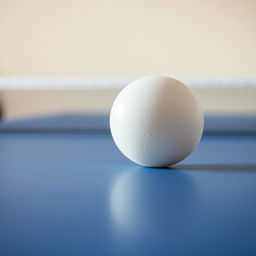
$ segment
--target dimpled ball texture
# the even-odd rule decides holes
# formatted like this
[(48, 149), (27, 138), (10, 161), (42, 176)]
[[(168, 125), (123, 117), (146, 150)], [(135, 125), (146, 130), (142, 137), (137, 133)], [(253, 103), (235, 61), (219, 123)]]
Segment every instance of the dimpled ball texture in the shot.
[(168, 76), (147, 76), (134, 81), (123, 88), (116, 98), (113, 104), (110, 115), (110, 127), (112, 136), (118, 148), (127, 158), (140, 165), (148, 167), (165, 167), (174, 165), (188, 156), (193, 150), (200, 140), (202, 133), (204, 124), (203, 113), (201, 107), (197, 98), (193, 91), (182, 83)]

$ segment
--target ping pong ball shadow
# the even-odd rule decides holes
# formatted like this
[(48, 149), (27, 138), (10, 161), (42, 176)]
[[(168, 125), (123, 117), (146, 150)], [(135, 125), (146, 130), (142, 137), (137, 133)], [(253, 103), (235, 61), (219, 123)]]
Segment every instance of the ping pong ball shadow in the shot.
[(188, 227), (187, 225), (191, 220), (194, 215), (192, 211), (195, 209), (195, 201), (196, 189), (192, 179), (189, 173), (184, 173), (180, 171), (169, 169), (164, 169), (136, 167), (128, 169), (121, 173), (114, 183), (110, 198), (110, 202), (111, 214), (115, 225), (118, 231), (124, 232), (133, 236), (135, 235), (144, 237), (148, 235), (166, 232), (181, 232)]

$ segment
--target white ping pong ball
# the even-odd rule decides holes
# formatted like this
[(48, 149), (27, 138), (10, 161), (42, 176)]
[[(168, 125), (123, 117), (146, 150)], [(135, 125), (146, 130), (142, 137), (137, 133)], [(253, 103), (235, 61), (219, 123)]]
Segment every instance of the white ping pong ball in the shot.
[(203, 113), (198, 100), (193, 91), (182, 83), (172, 78), (165, 76), (149, 76), (138, 79), (127, 85), (118, 95), (113, 104), (110, 115), (110, 127), (112, 136), (118, 148), (127, 158), (140, 165), (150, 167), (164, 167), (173, 165), (187, 157), (193, 150), (200, 140), (203, 131), (204, 123)]

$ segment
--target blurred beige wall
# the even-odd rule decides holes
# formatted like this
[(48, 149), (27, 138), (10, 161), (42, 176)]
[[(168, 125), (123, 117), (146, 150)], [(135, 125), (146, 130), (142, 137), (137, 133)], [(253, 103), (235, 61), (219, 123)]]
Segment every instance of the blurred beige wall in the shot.
[(7, 76), (125, 76), (134, 76), (150, 74), (191, 75), (197, 76), (214, 75), (230, 75), (243, 76), (256, 74), (256, 0), (154, 0), (29, 0), (0, 0), (0, 75)]
[[(167, 74), (175, 76), (256, 76), (256, 0), (117, 0), (0, 0), (0, 76), (59, 76), (110, 77), (116, 76), (123, 77), (133, 77), (151, 74)], [(118, 91), (73, 91), (68, 91), (5, 91), (1, 92), (1, 101), (4, 105), (4, 115), (8, 118), (13, 118), (62, 111), (108, 111)], [(250, 90), (237, 89), (232, 91), (223, 89), (219, 90), (197, 90), (205, 112), (256, 112), (256, 89)]]

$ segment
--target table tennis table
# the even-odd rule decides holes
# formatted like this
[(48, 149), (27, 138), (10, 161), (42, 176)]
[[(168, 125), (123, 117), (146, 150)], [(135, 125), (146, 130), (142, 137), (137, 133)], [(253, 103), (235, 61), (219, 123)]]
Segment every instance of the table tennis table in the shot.
[(85, 255), (250, 255), (256, 255), (256, 117), (252, 115), (206, 115), (204, 134), (201, 141), (192, 154), (183, 161), (170, 168), (146, 168), (135, 164), (122, 155), (113, 142), (109, 129), (107, 114), (76, 114), (71, 113), (37, 117), (12, 121), (1, 121), (0, 126), (0, 256)]

